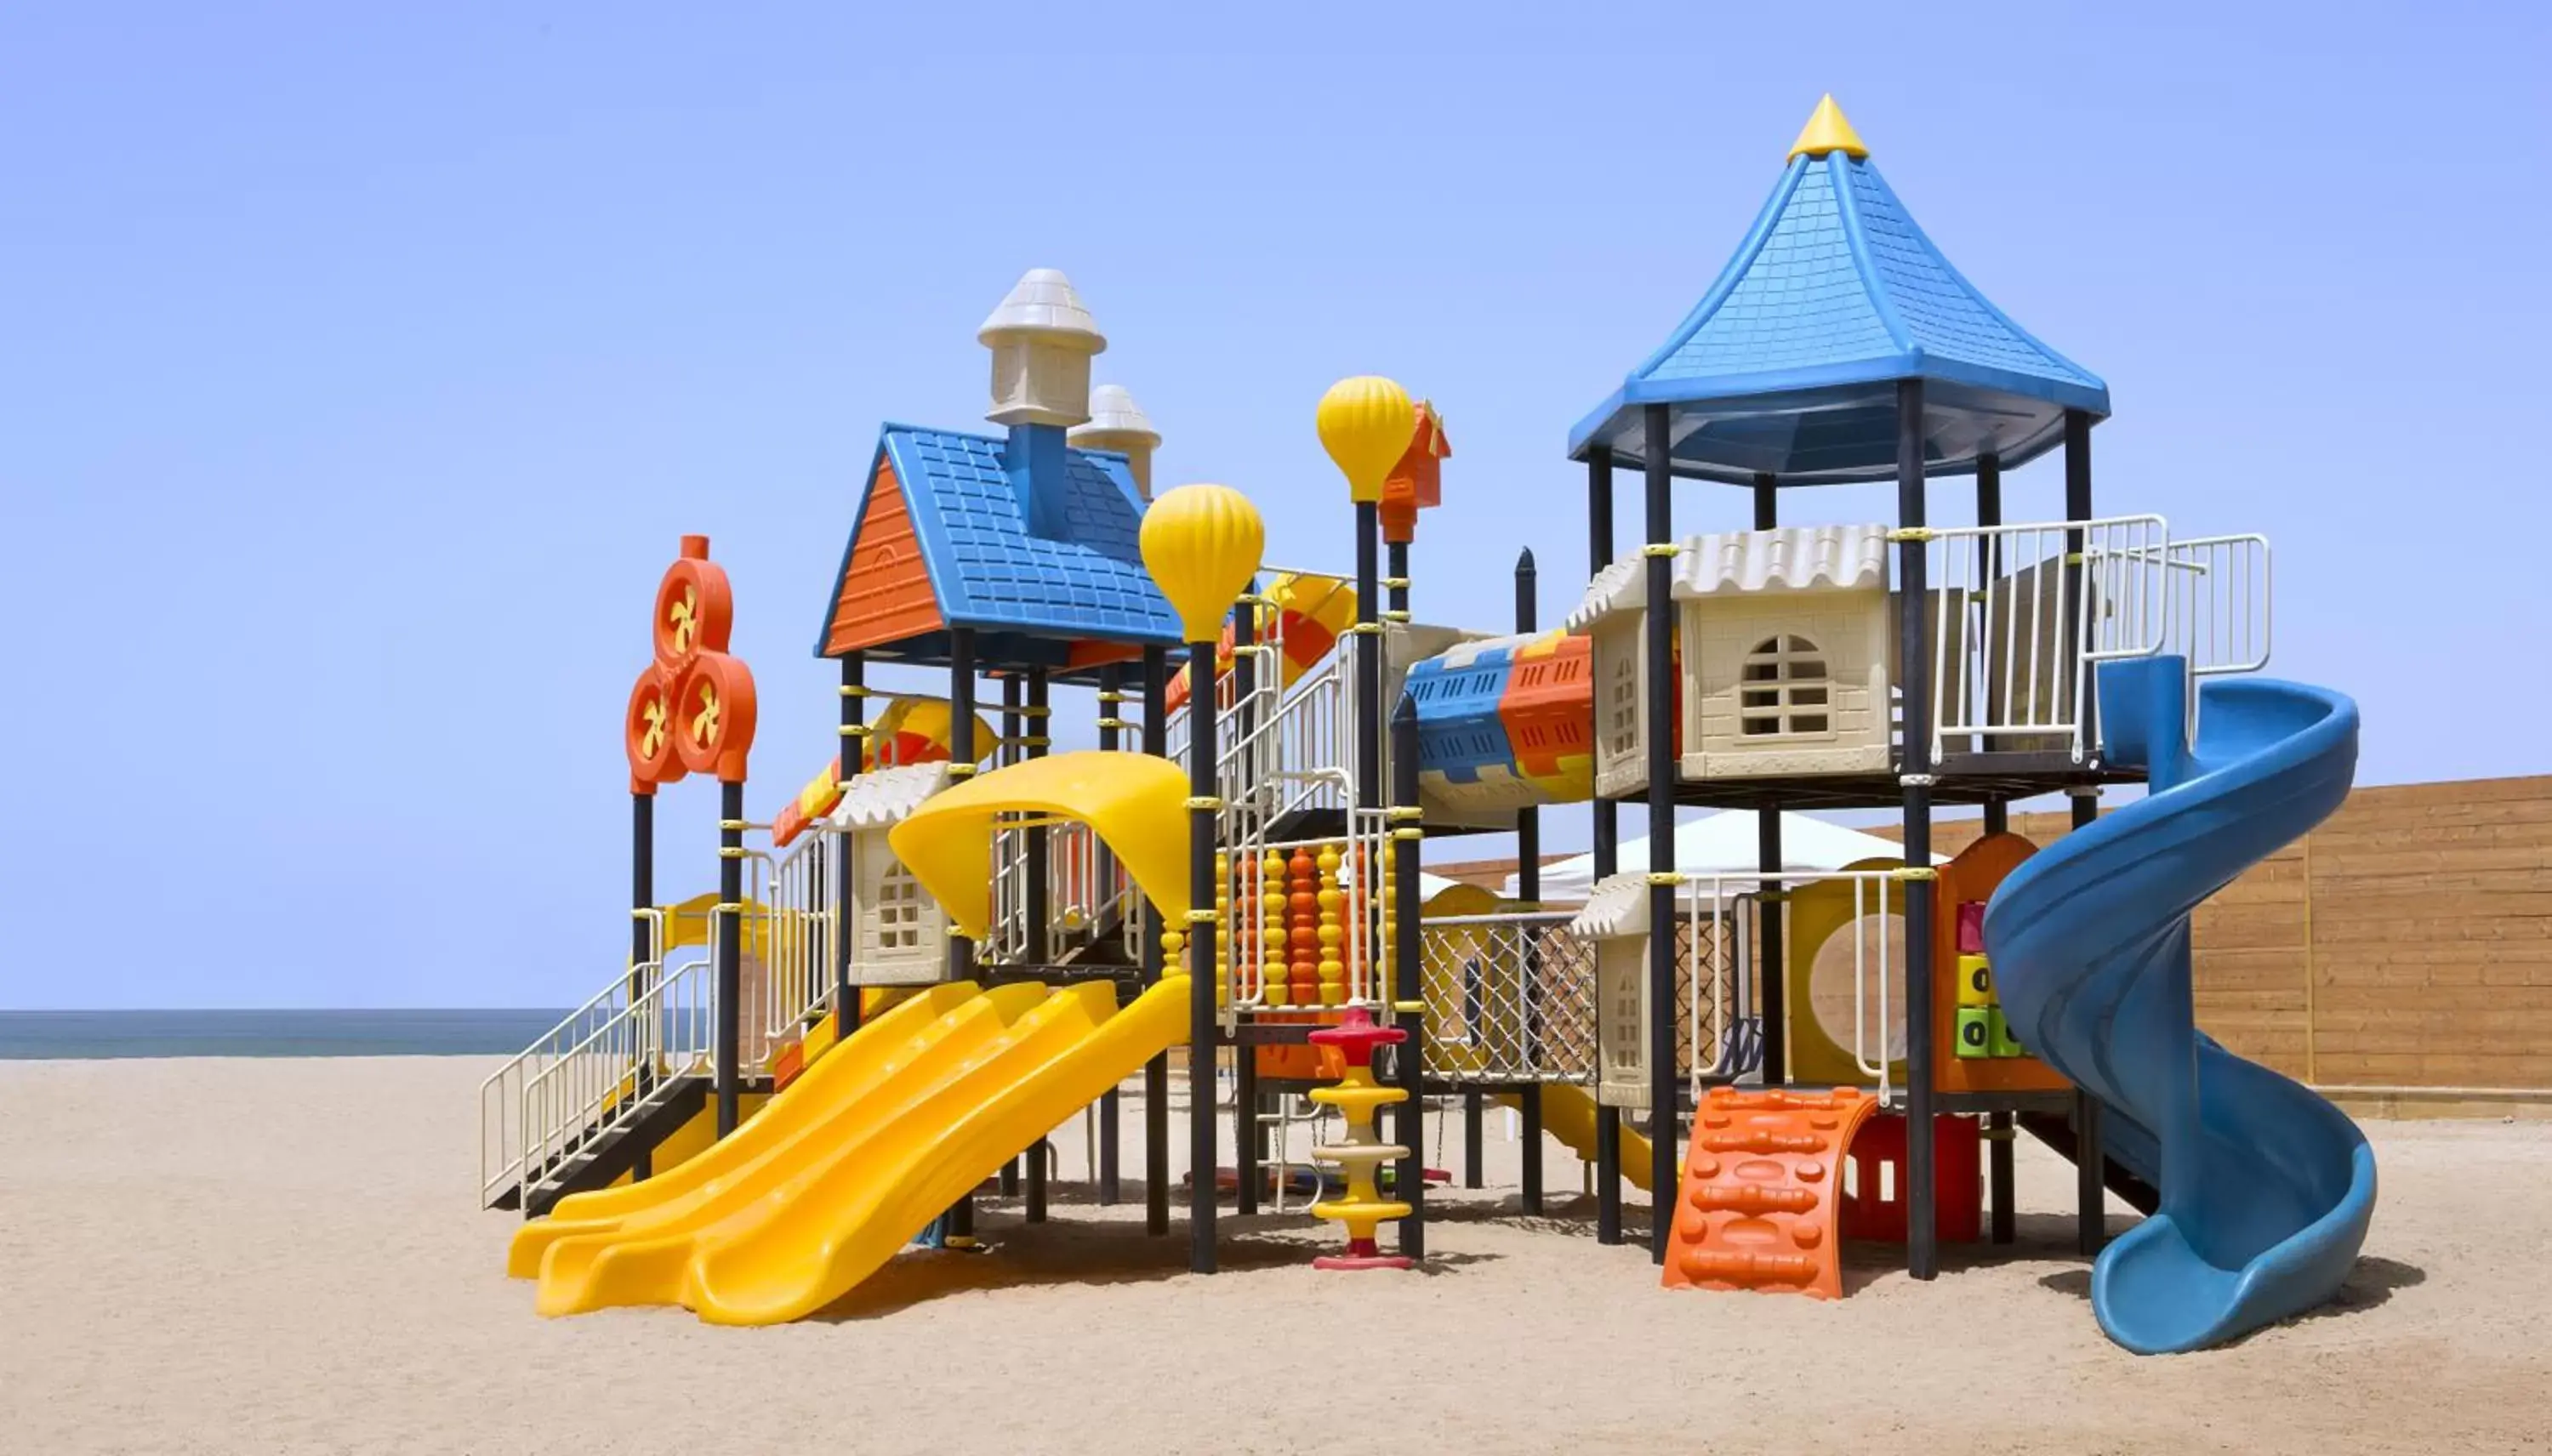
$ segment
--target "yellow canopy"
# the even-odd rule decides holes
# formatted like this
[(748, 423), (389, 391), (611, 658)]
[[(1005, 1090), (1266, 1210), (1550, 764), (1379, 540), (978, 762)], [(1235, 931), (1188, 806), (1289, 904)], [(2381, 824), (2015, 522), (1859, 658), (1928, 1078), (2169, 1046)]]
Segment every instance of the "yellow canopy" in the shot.
[(1163, 758), (1121, 752), (1080, 751), (1024, 761), (973, 779), (930, 798), (888, 834), (891, 848), (963, 933), (980, 939), (989, 928), (994, 833), (1003, 813), (1048, 814), (1086, 822), (1113, 851), (1123, 868), (1171, 925), (1183, 925), (1191, 904), (1188, 882), (1187, 776)]

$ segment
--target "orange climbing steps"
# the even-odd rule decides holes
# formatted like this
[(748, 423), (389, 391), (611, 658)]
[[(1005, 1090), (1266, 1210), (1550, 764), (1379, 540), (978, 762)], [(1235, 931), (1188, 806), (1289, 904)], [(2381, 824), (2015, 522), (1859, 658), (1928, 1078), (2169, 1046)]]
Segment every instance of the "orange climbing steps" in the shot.
[(1840, 1261), (1841, 1169), (1853, 1137), (1878, 1106), (1874, 1096), (1858, 1091), (1809, 1092), (1714, 1089), (1706, 1093), (1698, 1109), (1677, 1201), (1662, 1282), (1666, 1288), (1749, 1289), (1834, 1300), (1842, 1295)]

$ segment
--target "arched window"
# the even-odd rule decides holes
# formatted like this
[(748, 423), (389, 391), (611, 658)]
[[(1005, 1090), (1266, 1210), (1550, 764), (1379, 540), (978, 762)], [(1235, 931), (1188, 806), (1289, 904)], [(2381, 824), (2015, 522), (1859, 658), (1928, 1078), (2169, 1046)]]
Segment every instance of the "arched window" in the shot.
[(1742, 673), (1741, 731), (1744, 736), (1825, 735), (1831, 733), (1830, 683), (1825, 656), (1813, 642), (1802, 636), (1786, 634), (1762, 640), (1747, 656)]
[(922, 947), (922, 893), (916, 878), (901, 861), (890, 860), (880, 878), (876, 899), (877, 946), (882, 950), (910, 950)]

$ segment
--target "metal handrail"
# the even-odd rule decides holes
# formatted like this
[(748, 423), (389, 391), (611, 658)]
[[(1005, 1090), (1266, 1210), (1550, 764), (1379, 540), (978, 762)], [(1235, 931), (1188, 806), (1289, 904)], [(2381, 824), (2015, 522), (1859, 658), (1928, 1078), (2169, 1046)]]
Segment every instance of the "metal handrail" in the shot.
[(480, 1083), (482, 1201), (493, 1197), (520, 1173), (524, 1154), (519, 1138), (519, 1123), (512, 1126), (517, 1137), (509, 1141), (503, 1109), (517, 1099), (530, 1063), (539, 1057), (555, 1060), (563, 1054), (555, 1045), (588, 1023), (594, 1012), (609, 1002), (626, 998), (644, 976), (661, 963), (665, 916), (659, 906), (632, 911), (632, 916), (649, 920), (651, 949), (657, 958), (626, 969)]
[(2160, 515), (2137, 515), (2084, 520), (1938, 529), (1928, 532), (1927, 562), (1934, 628), (1931, 702), (1933, 764), (1943, 763), (1955, 738), (1984, 749), (2057, 738), (2077, 764), (2089, 754), (2086, 731), (2098, 663), (2154, 655), (2169, 639), (2171, 598), (2165, 580), (2170, 551), (2169, 525)]
[[(659, 966), (648, 989), (526, 1082), (521, 1092), (523, 1147), (517, 1179), (527, 1201), (540, 1176), (583, 1141), (602, 1135), (633, 1114), (647, 1093), (649, 1080), (680, 1075), (709, 1055), (714, 1008), (716, 987), (712, 959), (704, 955), (685, 962), (669, 975)], [(669, 1047), (663, 1013), (667, 1008), (694, 1023)], [(691, 1062), (677, 1069), (667, 1054), (688, 1054)]]

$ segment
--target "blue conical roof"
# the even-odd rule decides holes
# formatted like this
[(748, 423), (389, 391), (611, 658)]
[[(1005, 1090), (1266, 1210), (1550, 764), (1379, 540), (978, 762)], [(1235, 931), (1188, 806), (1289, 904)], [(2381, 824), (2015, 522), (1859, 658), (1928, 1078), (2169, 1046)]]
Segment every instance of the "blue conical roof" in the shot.
[(1927, 470), (1939, 474), (1970, 469), (1982, 454), (2016, 467), (2060, 442), (2067, 410), (2108, 415), (2108, 389), (2100, 379), (2036, 339), (1993, 305), (1943, 257), (1866, 156), (1841, 148), (1793, 156), (1750, 233), (1698, 305), (1612, 397), (1571, 432), (1571, 456), (1608, 444), (1621, 465), (1645, 463), (1644, 405), (1669, 405), (1674, 473), (1743, 482), (1768, 470), (1788, 484), (1889, 478), (1896, 471), (1895, 382), (1918, 377), (1926, 381)]

